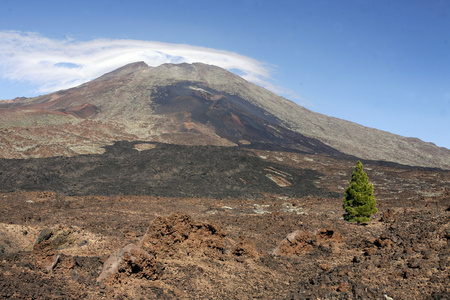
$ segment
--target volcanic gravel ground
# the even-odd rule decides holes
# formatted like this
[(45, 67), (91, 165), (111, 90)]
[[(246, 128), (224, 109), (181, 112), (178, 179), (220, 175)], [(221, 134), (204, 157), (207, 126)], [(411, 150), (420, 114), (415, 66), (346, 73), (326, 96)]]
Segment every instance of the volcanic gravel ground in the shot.
[[(367, 225), (350, 224), (342, 219), (342, 193), (350, 178), (355, 162), (325, 156), (257, 150), (251, 151), (232, 148), (167, 146), (156, 144), (154, 149), (140, 152), (132, 150), (132, 144), (123, 143), (110, 147), (104, 155), (42, 160), (2, 160), (2, 180), (10, 184), (0, 196), (0, 298), (16, 299), (269, 299), (449, 299), (450, 289), (450, 172), (369, 162), (364, 164), (370, 180), (374, 185), (379, 211)], [(109, 180), (111, 170), (118, 167), (123, 172), (113, 173), (124, 180), (136, 170), (158, 168), (161, 172), (180, 163), (177, 178), (200, 171), (219, 178), (199, 181), (209, 185), (195, 191), (214, 189), (223, 181), (237, 183), (241, 190), (226, 193), (226, 188), (215, 192), (203, 192), (216, 197), (193, 197), (191, 188), (182, 190), (191, 195), (172, 197), (178, 193), (165, 187), (157, 191), (170, 195), (128, 195), (124, 182), (117, 188), (98, 188), (104, 195), (94, 193), (100, 182), (91, 185), (81, 176), (93, 173)], [(47, 183), (38, 173), (43, 166), (44, 174), (51, 174), (53, 165), (63, 175), (59, 192), (55, 183), (42, 186), (55, 189), (39, 189), (39, 182), (19, 185), (32, 177)], [(222, 175), (194, 165), (188, 174), (190, 152), (196, 158), (200, 151), (204, 154), (202, 163), (211, 167), (216, 158)], [(65, 185), (72, 178), (80, 178), (71, 191)], [(177, 172), (158, 180), (158, 185), (166, 182)], [(269, 176), (283, 184), (293, 181), (293, 185), (280, 187)], [(298, 185), (293, 179), (303, 179), (305, 185)], [(28, 170), (28, 177), (20, 174), (19, 170)], [(245, 187), (253, 188), (249, 194), (243, 191)], [(255, 177), (242, 177), (247, 172)], [(262, 183), (249, 183), (252, 178)], [(255, 170), (244, 170), (250, 166)], [(184, 188), (179, 184), (173, 188)]]

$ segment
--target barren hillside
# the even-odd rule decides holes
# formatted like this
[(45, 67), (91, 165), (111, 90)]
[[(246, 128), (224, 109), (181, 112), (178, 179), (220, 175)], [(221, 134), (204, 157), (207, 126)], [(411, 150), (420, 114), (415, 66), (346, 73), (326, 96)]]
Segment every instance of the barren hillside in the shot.
[(101, 147), (122, 140), (140, 140), (184, 144), (258, 147), (280, 145), (284, 148), (317, 153), (334, 151), (365, 159), (389, 161), (410, 165), (450, 169), (450, 150), (412, 138), (403, 137), (313, 112), (247, 81), (221, 68), (200, 63), (175, 65), (166, 64), (153, 68), (140, 61), (126, 66), (78, 87), (38, 97), (0, 103), (1, 155), (6, 158), (23, 157), (47, 157), (55, 155), (66, 155), (101, 153)]

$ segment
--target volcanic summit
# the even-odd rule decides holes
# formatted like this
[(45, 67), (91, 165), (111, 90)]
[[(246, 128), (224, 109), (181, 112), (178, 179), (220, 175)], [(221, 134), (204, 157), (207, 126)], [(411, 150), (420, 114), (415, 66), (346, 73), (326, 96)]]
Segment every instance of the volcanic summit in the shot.
[(407, 138), (313, 112), (247, 81), (236, 75), (218, 67), (200, 63), (188, 64), (166, 64), (156, 67), (149, 67), (143, 62), (137, 62), (122, 67), (77, 87), (33, 98), (22, 99), (0, 103), (1, 151), (2, 158), (50, 157), (55, 155), (68, 156), (84, 154), (102, 153), (104, 146), (123, 140), (134, 141), (141, 140), (186, 145), (203, 145), (236, 146), (251, 148), (289, 150), (307, 153), (327, 153), (331, 155), (346, 155), (372, 160), (381, 160), (416, 166), (450, 168), (450, 150), (412, 138)]

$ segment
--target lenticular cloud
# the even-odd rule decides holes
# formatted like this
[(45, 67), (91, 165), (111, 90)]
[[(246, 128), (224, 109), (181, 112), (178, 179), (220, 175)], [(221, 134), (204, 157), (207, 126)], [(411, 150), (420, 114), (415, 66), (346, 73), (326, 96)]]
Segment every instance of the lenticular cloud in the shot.
[(98, 39), (89, 41), (78, 41), (69, 38), (61, 40), (50, 39), (36, 33), (26, 33), (15, 31), (0, 31), (0, 76), (8, 80), (29, 82), (39, 86), (39, 92), (50, 92), (75, 86), (93, 79), (128, 63), (139, 61), (144, 61), (151, 66), (157, 66), (164, 63), (199, 62), (216, 65), (225, 69), (236, 71), (244, 78), (272, 90), (277, 90), (269, 81), (271, 80), (269, 69), (265, 64), (251, 58), (234, 53), (215, 49), (178, 44), (171, 44), (159, 42), (135, 40)]

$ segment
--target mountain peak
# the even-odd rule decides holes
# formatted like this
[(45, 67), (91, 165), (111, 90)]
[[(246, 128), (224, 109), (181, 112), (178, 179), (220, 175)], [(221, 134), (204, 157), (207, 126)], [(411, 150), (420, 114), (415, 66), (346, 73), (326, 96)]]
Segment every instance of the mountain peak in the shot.
[[(88, 141), (89, 146), (79, 146), (80, 140), (69, 135), (54, 140), (65, 141), (65, 149), (59, 141), (55, 146), (64, 150), (53, 151), (52, 155), (70, 153), (92, 153), (96, 150), (84, 126), (95, 120), (96, 125), (89, 129), (92, 139), (102, 138), (97, 143), (102, 146), (120, 140), (160, 141), (177, 144), (241, 145), (247, 147), (274, 149), (287, 149), (312, 153), (346, 154), (365, 159), (390, 161), (410, 165), (450, 169), (450, 150), (417, 140), (407, 138), (312, 112), (288, 100), (247, 81), (238, 75), (217, 66), (200, 63), (164, 64), (153, 68), (143, 62), (133, 62), (78, 87), (37, 97), (0, 105), (0, 128), (26, 126), (26, 140), (30, 142), (30, 146), (41, 143), (48, 144), (49, 138), (41, 134), (43, 125), (47, 123), (50, 133), (58, 124), (58, 131), (63, 123), (72, 132), (76, 129), (83, 133), (83, 140)], [(10, 148), (10, 157), (27, 157), (21, 136)], [(35, 138), (39, 143), (32, 140), (29, 132), (32, 128), (37, 124)]]
[(105, 74), (100, 77), (95, 80), (97, 81), (106, 81), (117, 77), (121, 77), (127, 75), (151, 68), (144, 61), (140, 61), (138, 62), (130, 63), (119, 68), (115, 70)]
[(143, 61), (138, 61), (140, 62), (135, 62), (127, 64), (115, 70), (116, 71), (122, 71), (127, 70), (132, 71), (146, 69), (150, 67)]

